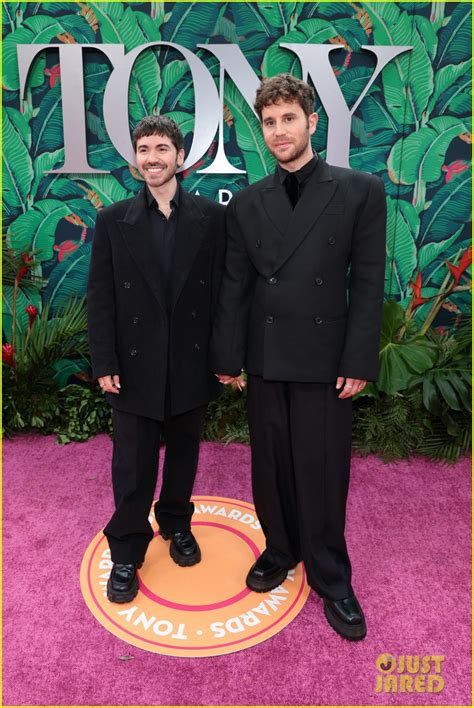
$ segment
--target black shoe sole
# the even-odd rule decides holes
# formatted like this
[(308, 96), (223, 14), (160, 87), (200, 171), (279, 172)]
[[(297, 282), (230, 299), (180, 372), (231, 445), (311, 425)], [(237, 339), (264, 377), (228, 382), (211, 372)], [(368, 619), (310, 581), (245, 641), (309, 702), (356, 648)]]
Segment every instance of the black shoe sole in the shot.
[[(175, 545), (171, 542), (169, 551), (171, 557), (175, 563), (182, 567), (189, 567), (195, 565), (201, 561), (201, 553), (199, 547), (197, 548), (197, 552), (189, 556), (185, 556), (178, 551)], [(165, 533), (160, 530), (159, 532), (162, 537), (165, 541), (171, 539), (171, 534)]]
[(330, 625), (339, 635), (348, 640), (353, 641), (359, 641), (365, 638), (367, 632), (366, 628), (365, 619), (362, 623), (355, 625), (350, 625), (344, 622), (338, 615), (334, 613), (328, 605), (324, 602), (324, 613), (327, 620)]
[(249, 574), (246, 579), (246, 586), (255, 592), (259, 593), (263, 593), (268, 592), (278, 587), (286, 578), (288, 574), (288, 570), (282, 569), (281, 574), (280, 574), (271, 580), (265, 580), (267, 581), (251, 578), (250, 579)]
[(110, 577), (107, 584), (107, 597), (110, 602), (119, 603), (119, 604), (131, 602), (135, 598), (138, 593), (139, 587), (138, 578), (135, 576), (132, 586), (129, 591), (123, 592), (118, 592), (113, 590), (111, 586)]
[(195, 565), (201, 561), (201, 553), (198, 547), (197, 552), (189, 556), (186, 556), (180, 553), (172, 542), (169, 549), (170, 555), (174, 562), (181, 567), (189, 567)]

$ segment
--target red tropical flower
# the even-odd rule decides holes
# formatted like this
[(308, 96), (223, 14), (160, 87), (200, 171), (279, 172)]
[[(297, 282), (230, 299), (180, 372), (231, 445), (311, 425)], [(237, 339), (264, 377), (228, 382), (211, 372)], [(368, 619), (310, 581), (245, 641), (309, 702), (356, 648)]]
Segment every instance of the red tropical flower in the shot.
[(53, 250), (58, 252), (58, 261), (61, 262), (67, 255), (71, 253), (79, 247), (79, 243), (75, 241), (71, 240), (67, 240), (58, 245), (56, 243), (53, 247)]
[(464, 252), (462, 255), (458, 266), (454, 265), (448, 261), (445, 261), (447, 266), (454, 278), (453, 288), (457, 286), (461, 277), (466, 270), (472, 262), (472, 246), (470, 245)]
[(442, 165), (442, 171), (446, 173), (445, 182), (448, 183), (456, 175), (468, 169), (469, 165), (468, 163), (462, 160), (456, 160), (448, 165)]
[(8, 366), (15, 367), (14, 356), (14, 349), (12, 344), (2, 344), (2, 359)]
[(24, 264), (24, 265), (19, 268), (16, 274), (15, 279), (16, 284), (19, 284), (23, 278), (27, 273), (33, 262), (33, 259), (26, 253), (22, 253), (21, 258)]
[(30, 330), (38, 314), (38, 310), (34, 305), (30, 304), (25, 308), (25, 312), (28, 314), (29, 318), (29, 328)]
[(60, 65), (58, 64), (54, 65), (51, 69), (47, 68), (45, 68), (44, 72), (46, 76), (49, 76), (49, 85), (52, 89), (55, 85), (56, 81), (60, 76)]
[(415, 282), (409, 281), (412, 287), (413, 295), (412, 308), (413, 310), (426, 302), (428, 302), (429, 298), (422, 297), (421, 293), (422, 285), (422, 276), (421, 272), (418, 272)]

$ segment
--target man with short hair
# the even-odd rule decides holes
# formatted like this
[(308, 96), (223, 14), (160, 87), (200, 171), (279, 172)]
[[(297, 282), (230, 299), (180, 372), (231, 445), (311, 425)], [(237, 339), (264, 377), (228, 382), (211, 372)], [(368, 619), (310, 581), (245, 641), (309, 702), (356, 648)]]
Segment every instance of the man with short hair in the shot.
[(330, 166), (310, 146), (317, 124), (312, 87), (288, 74), (264, 80), (257, 92), (255, 107), (260, 117), (265, 144), (278, 162), (275, 173), (237, 193), (226, 210), (227, 254), (211, 344), (211, 366), (223, 384), (240, 381), (243, 366), (248, 374), (248, 413), (252, 454), (252, 481), (255, 506), (266, 540), (266, 549), (247, 574), (247, 586), (257, 592), (268, 592), (285, 580), (288, 570), (303, 559), (309, 583), (324, 600), (324, 611), (329, 624), (346, 639), (359, 640), (366, 635), (365, 618), (351, 586), (351, 568), (344, 532), (351, 449), (352, 396), (361, 391), (369, 380), (377, 379), (384, 278), (386, 201), (382, 179), (359, 171)]
[(154, 509), (163, 540), (171, 539), (170, 555), (179, 566), (191, 566), (201, 560), (200, 548), (190, 528), (194, 506), (190, 500), (198, 461), (199, 446), (207, 403), (218, 395), (220, 385), (208, 369), (208, 346), (213, 310), (221, 274), (224, 249), (224, 207), (207, 199), (189, 194), (178, 183), (175, 174), (184, 161), (183, 137), (175, 122), (163, 116), (148, 116), (140, 121), (133, 132), (133, 142), (139, 172), (146, 183), (138, 195), (108, 207), (98, 213), (94, 237), (87, 292), (90, 348), (93, 372), (113, 408), (113, 428), (114, 434), (112, 472), (115, 512), (104, 530), (110, 547), (113, 566), (107, 586), (108, 599), (119, 603), (132, 601), (138, 591), (137, 570), (143, 563), (153, 532), (148, 519), (156, 485), (161, 432), (166, 443), (161, 492)]

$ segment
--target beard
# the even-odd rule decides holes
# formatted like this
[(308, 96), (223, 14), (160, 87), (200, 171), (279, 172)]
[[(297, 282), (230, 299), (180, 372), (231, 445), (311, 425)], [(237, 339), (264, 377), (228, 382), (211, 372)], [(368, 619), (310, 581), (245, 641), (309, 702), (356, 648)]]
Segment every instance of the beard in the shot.
[(160, 187), (170, 181), (175, 176), (177, 168), (177, 164), (176, 165), (166, 166), (161, 173), (153, 173), (146, 170), (141, 174), (147, 184), (152, 187)]
[(268, 145), (267, 146), (272, 156), (276, 158), (281, 165), (293, 162), (299, 159), (306, 151), (310, 141), (309, 122), (307, 124), (307, 129), (303, 136), (285, 150), (283, 154), (279, 153), (278, 148), (275, 148)]

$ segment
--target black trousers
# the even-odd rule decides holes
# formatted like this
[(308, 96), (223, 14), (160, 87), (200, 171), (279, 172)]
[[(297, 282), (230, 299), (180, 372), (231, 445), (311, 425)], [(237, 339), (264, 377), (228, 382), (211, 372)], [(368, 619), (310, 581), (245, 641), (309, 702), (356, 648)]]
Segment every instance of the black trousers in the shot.
[(157, 481), (161, 430), (166, 443), (166, 450), (163, 468), (163, 478), (159, 499), (154, 508), (156, 518), (160, 528), (166, 532), (184, 531), (189, 529), (195, 506), (190, 502), (198, 461), (200, 440), (204, 423), (206, 406), (202, 406), (183, 414), (168, 417), (162, 422), (113, 409), (113, 428), (114, 436), (112, 466), (112, 476), (115, 505), (115, 511), (104, 530), (111, 550), (112, 561), (116, 563), (139, 563), (143, 561), (148, 545), (153, 537), (153, 531), (148, 519)]
[(351, 584), (351, 567), (344, 535), (346, 502), (349, 482), (352, 426), (352, 399), (339, 399), (334, 383), (300, 383), (267, 381), (258, 376), (249, 375), (247, 400), (252, 456), (252, 481), (255, 506), (266, 540), (267, 553), (272, 561), (284, 568), (289, 568), (303, 559), (310, 586), (321, 596), (334, 601), (353, 595)]

